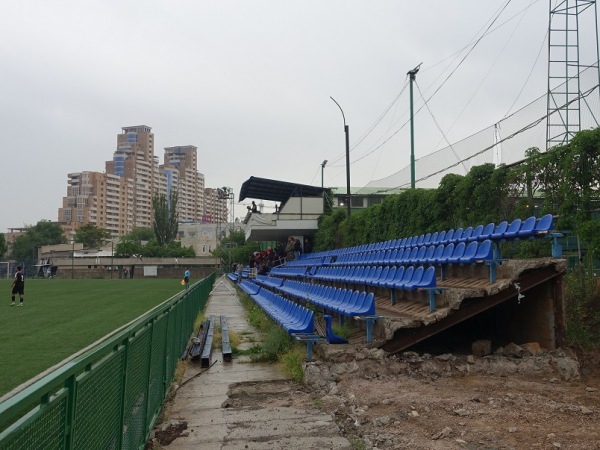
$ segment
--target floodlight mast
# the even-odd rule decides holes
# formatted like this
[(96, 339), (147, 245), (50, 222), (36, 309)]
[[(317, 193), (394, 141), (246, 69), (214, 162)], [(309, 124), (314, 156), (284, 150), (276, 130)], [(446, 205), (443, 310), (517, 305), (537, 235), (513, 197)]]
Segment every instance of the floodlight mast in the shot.
[(413, 69), (406, 74), (410, 77), (410, 122), (411, 144), (410, 164), (411, 170), (411, 189), (415, 189), (415, 168), (414, 145), (414, 116), (413, 93), (413, 83), (416, 79), (416, 75), (418, 72), (422, 63), (421, 63)]

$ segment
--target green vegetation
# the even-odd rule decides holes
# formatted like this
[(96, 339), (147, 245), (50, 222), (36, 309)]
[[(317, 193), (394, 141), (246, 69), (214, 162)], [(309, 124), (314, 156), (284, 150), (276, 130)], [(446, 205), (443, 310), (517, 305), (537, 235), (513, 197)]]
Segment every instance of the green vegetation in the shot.
[(244, 351), (238, 350), (238, 354), (248, 354), (253, 362), (273, 362), (278, 361), (283, 371), (289, 376), (299, 381), (302, 380), (303, 375), (302, 364), (306, 356), (306, 350), (305, 346), (294, 341), (288, 333), (277, 325), (265, 314), (263, 310), (252, 301), (247, 294), (240, 291), (238, 293), (242, 303), (248, 312), (248, 317), (249, 323), (264, 335), (264, 341), (262, 345), (256, 344), (249, 349)]
[(12, 247), (12, 255), (9, 256), (18, 263), (23, 264), (27, 267), (33, 266), (34, 262), (37, 258), (37, 253), (36, 249), (44, 245), (48, 245), (63, 244), (67, 242), (62, 229), (58, 224), (45, 220), (41, 220), (36, 225), (28, 227), (26, 231), (15, 238)]
[(233, 264), (240, 262), (247, 265), (250, 255), (261, 249), (258, 243), (253, 241), (245, 241), (245, 232), (241, 230), (238, 231), (233, 231), (227, 236), (222, 239), (216, 249), (211, 252), (213, 256), (221, 259), (221, 265), (226, 271), (230, 271)]
[(0, 257), (2, 257), (7, 250), (7, 245), (5, 237), (3, 233), (0, 233)]
[(0, 290), (4, 295), (1, 305), (3, 311), (0, 315), (0, 365), (3, 369), (0, 373), (0, 396), (17, 386), (141, 315), (179, 292), (182, 288), (177, 280), (166, 279), (138, 280), (27, 280), (24, 307), (10, 307), (10, 280), (0, 280)]
[(110, 233), (105, 229), (99, 228), (94, 224), (87, 224), (78, 228), (75, 232), (74, 238), (75, 242), (79, 243), (83, 243), (85, 248), (95, 248), (101, 245), (105, 241), (111, 237)]
[(155, 238), (159, 247), (167, 247), (173, 242), (177, 235), (178, 231), (178, 215), (177, 211), (178, 195), (178, 190), (172, 190), (168, 198), (165, 194), (160, 194), (156, 193), (153, 195), (152, 202), (154, 214), (153, 226)]
[[(569, 235), (576, 237), (578, 257), (575, 266), (567, 281), (567, 312), (569, 341), (578, 346), (600, 345), (600, 297), (592, 273), (600, 264), (600, 128), (578, 132), (568, 145), (554, 147), (545, 153), (534, 147), (526, 151), (527, 158), (521, 163), (510, 167), (487, 164), (473, 167), (466, 175), (449, 174), (443, 177), (437, 189), (409, 189), (399, 194), (387, 196), (383, 202), (356, 213), (347, 219), (345, 210), (339, 208), (321, 217), (314, 241), (314, 251), (319, 251), (346, 247), (455, 228), (472, 226), (550, 213), (558, 217), (556, 225), (557, 230), (569, 230)], [(551, 256), (551, 242), (548, 238), (534, 241), (521, 241), (502, 244), (502, 254), (509, 258), (535, 258)]]

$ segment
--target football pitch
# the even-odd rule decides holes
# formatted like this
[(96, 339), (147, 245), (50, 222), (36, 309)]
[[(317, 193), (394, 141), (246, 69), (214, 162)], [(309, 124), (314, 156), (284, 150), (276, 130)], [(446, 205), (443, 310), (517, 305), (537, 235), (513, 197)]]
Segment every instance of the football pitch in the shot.
[(0, 397), (15, 387), (47, 369), (168, 299), (182, 290), (179, 279), (74, 280), (50, 279), (27, 279), (25, 286), (25, 307), (11, 306), (11, 280), (0, 280)]

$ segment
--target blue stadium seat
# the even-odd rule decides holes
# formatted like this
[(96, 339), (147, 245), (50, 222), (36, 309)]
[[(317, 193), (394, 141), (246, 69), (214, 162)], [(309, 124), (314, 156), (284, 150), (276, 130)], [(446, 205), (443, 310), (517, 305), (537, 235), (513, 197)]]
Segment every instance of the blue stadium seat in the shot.
[(463, 234), (463, 227), (456, 229), (452, 238), (452, 242), (456, 243), (460, 242), (461, 239)]
[(479, 240), (480, 237), (484, 229), (484, 226), (481, 224), (474, 228), (471, 234), (468, 238), (467, 240), (470, 242)]
[(547, 214), (540, 218), (536, 225), (535, 230), (535, 235), (540, 235), (547, 234), (553, 229), (554, 225), (554, 220), (552, 214)]
[(492, 235), (496, 229), (496, 225), (492, 222), (485, 226), (485, 227), (481, 233), (478, 240), (482, 240), (491, 239)]
[(433, 255), (430, 259), (429, 264), (437, 264), (443, 255), (445, 246), (443, 245), (445, 244), (438, 244), (435, 249), (435, 251)]
[(397, 267), (395, 266), (389, 266), (386, 268), (389, 270), (385, 273), (385, 277), (383, 273), (382, 274), (382, 275), (378, 281), (377, 284), (378, 287), (385, 287), (386, 283), (391, 282), (395, 277), (397, 271)]
[(532, 216), (523, 221), (523, 222), (517, 234), (519, 238), (528, 237), (532, 236), (534, 234), (535, 226), (538, 220), (534, 217), (536, 216)]
[(432, 259), (436, 249), (436, 245), (429, 245), (427, 248), (425, 253), (422, 258), (417, 258), (419, 259), (415, 262), (418, 264), (429, 264), (431, 260)]
[(439, 259), (437, 259), (436, 263), (441, 264), (445, 264), (449, 261), (448, 260), (452, 255), (454, 251), (454, 247), (455, 247), (454, 243), (449, 243), (444, 247), (444, 251), (442, 255)]
[(451, 256), (447, 258), (447, 263), (452, 264), (456, 264), (460, 262), (460, 258), (464, 255), (466, 249), (466, 245), (465, 242), (459, 242), (455, 247), (453, 252)]
[(474, 230), (472, 226), (468, 226), (463, 232), (462, 235), (458, 241), (461, 242), (468, 242), (471, 235), (472, 235), (473, 231)]
[(435, 240), (432, 242), (435, 244), (440, 244), (444, 243), (446, 232), (445, 230), (442, 231), (438, 233), (437, 240)]
[(394, 278), (384, 282), (381, 287), (383, 287), (391, 289), (395, 284), (399, 282), (403, 279), (405, 270), (404, 266), (399, 266), (396, 271)]
[(491, 234), (490, 239), (495, 240), (500, 240), (504, 238), (504, 234), (508, 228), (508, 222), (506, 221), (501, 221), (496, 227), (493, 233)]
[(402, 279), (398, 280), (395, 280), (395, 281), (390, 288), (393, 289), (403, 289), (403, 286), (411, 280), (415, 270), (415, 266), (409, 266), (409, 267), (405, 269), (403, 275)]
[(446, 245), (447, 244), (451, 243), (453, 240), (454, 233), (454, 229), (449, 229), (445, 234), (445, 238), (442, 240), (440, 242)]
[(406, 283), (403, 285), (403, 289), (406, 290), (415, 290), (416, 288), (414, 286), (421, 282), (424, 272), (424, 267), (422, 266), (418, 266), (414, 271), (412, 276), (410, 280)]
[(460, 257), (458, 262), (462, 264), (465, 264), (472, 263), (475, 259), (476, 254), (480, 244), (476, 241), (473, 241), (468, 244), (462, 257)]
[(522, 224), (522, 220), (518, 218), (514, 220), (513, 220), (504, 234), (503, 238), (506, 239), (513, 239), (517, 238), (519, 230), (520, 230)]
[(493, 245), (491, 240), (486, 240), (481, 242), (473, 261), (487, 261), (493, 259)]

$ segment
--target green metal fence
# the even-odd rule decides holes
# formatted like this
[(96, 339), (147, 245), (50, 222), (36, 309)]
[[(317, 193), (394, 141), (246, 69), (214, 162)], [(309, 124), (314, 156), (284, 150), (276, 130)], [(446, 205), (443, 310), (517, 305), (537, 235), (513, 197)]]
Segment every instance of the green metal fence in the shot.
[(105, 337), (100, 343), (24, 389), (0, 404), (0, 449), (46, 450), (55, 449), (143, 449), (168, 392), (176, 367), (192, 332), (195, 319), (206, 303), (215, 280), (215, 273), (164, 302), (125, 327)]

